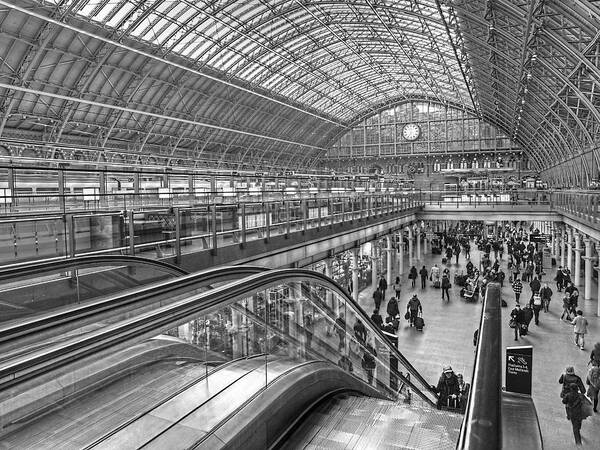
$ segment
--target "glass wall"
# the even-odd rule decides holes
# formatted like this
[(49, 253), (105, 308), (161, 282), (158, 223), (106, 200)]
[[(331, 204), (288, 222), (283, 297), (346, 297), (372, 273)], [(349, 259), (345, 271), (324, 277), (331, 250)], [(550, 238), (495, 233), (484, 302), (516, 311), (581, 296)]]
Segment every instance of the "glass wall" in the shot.
[[(350, 157), (366, 157), (420, 155), (433, 155), (443, 153), (458, 153), (484, 151), (489, 153), (515, 151), (520, 152), (520, 148), (509, 139), (504, 133), (493, 126), (480, 120), (466, 111), (449, 107), (433, 102), (418, 101), (405, 103), (379, 113), (362, 121), (337, 141), (327, 154), (330, 159), (336, 159)], [(418, 128), (416, 134), (405, 136), (405, 126), (416, 124)]]

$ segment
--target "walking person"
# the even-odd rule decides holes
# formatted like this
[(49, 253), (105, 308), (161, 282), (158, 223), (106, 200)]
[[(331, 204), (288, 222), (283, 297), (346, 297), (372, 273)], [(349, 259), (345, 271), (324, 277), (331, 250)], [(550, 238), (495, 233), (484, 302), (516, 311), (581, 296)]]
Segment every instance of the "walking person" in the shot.
[(395, 283), (394, 283), (393, 287), (395, 294), (396, 299), (400, 299), (401, 290), (401, 286), (400, 277), (396, 277)]
[(441, 283), (442, 301), (444, 300), (444, 296), (446, 296), (446, 299), (448, 303), (450, 301), (449, 294), (449, 289), (451, 286), (450, 280), (447, 274), (445, 272), (442, 278)]
[(386, 279), (383, 275), (381, 275), (378, 284), (379, 290), (381, 291), (382, 299), (385, 299), (386, 289), (387, 291), (388, 285)]
[(416, 294), (415, 293), (409, 301), (407, 305), (407, 311), (409, 314), (410, 326), (413, 327), (415, 320), (418, 316), (419, 312), (422, 314), (422, 307), (421, 303)]
[(549, 313), (549, 306), (553, 293), (547, 282), (545, 282), (544, 285), (540, 291), (540, 295), (542, 302), (542, 307), (545, 313)]
[(530, 288), (532, 292), (532, 295), (534, 295), (538, 294), (541, 288), (541, 284), (537, 276), (536, 275), (530, 283)]
[(586, 384), (588, 385), (587, 394), (588, 398), (592, 399), (593, 405), (593, 411), (598, 412), (597, 408), (598, 404), (598, 396), (600, 389), (600, 364), (596, 361), (594, 361), (588, 372), (586, 379)]
[(520, 303), (516, 303), (515, 308), (511, 311), (510, 315), (511, 319), (510, 323), (510, 327), (514, 329), (514, 340), (517, 341), (519, 340), (518, 337), (521, 336), (521, 324), (524, 323), (523, 316), (523, 312), (520, 307)]
[(588, 320), (583, 316), (583, 312), (577, 309), (576, 316), (571, 323), (574, 327), (574, 336), (575, 344), (582, 350), (584, 350), (584, 337), (587, 332)]
[(571, 321), (570, 310), (570, 299), (569, 295), (565, 293), (565, 295), (563, 298), (563, 311), (560, 318), (562, 320)]
[(503, 287), (503, 286), (505, 278), (505, 272), (500, 268), (497, 274), (497, 279), (499, 282), (501, 286), (502, 289)]
[(561, 375), (558, 381), (562, 385), (561, 395), (560, 393), (561, 398), (565, 396), (568, 391), (569, 385), (574, 384), (578, 387), (578, 389), (581, 393), (585, 393), (585, 388), (583, 383), (580, 377), (576, 375), (573, 366), (569, 366), (565, 368), (565, 373)]
[(427, 279), (428, 275), (428, 272), (425, 266), (424, 264), (419, 272), (421, 280), (421, 289), (425, 289)]
[(519, 303), (520, 296), (522, 292), (523, 288), (523, 286), (521, 280), (516, 276), (513, 282), (512, 287), (513, 291), (515, 295), (515, 299), (517, 304)]
[(558, 292), (560, 292), (562, 291), (563, 283), (563, 275), (562, 266), (559, 266), (557, 270), (557, 271), (556, 275), (554, 279), (556, 282), (556, 287)]
[(537, 325), (539, 325), (539, 312), (542, 310), (543, 306), (543, 301), (541, 296), (539, 293), (535, 293), (537, 294), (532, 295), (529, 306), (533, 309), (533, 312), (536, 326)]
[(571, 421), (575, 443), (578, 447), (582, 445), (580, 432), (583, 418), (582, 409), (582, 399), (578, 392), (579, 388), (576, 384), (570, 384), (562, 400), (565, 405), (567, 415), (567, 419)]
[(392, 317), (395, 321), (396, 319), (399, 314), (399, 308), (398, 303), (395, 297), (391, 297), (388, 302), (387, 307), (387, 311), (388, 317)]
[(373, 294), (373, 299), (375, 307), (374, 309), (375, 309), (379, 310), (380, 308), (381, 303), (383, 299), (383, 295), (379, 288), (377, 288)]
[(411, 281), (411, 287), (413, 288), (415, 287), (416, 279), (418, 275), (416, 267), (413, 265), (410, 270), (409, 274), (409, 278)]

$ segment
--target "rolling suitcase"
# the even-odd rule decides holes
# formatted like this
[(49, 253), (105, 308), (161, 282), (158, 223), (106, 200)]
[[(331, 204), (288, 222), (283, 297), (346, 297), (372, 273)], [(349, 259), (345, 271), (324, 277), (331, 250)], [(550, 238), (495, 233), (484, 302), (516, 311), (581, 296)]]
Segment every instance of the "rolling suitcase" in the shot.
[(423, 331), (424, 323), (423, 317), (419, 316), (415, 318), (414, 323), (417, 330), (418, 331)]

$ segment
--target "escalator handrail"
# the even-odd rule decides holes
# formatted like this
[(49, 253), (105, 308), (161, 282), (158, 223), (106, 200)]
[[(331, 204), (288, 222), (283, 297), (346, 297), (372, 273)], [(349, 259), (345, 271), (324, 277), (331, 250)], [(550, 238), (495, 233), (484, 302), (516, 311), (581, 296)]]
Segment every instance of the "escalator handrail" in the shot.
[(463, 450), (484, 450), (490, 448), (501, 448), (502, 438), (501, 408), (502, 360), (501, 295), (499, 283), (490, 283), (487, 287), (480, 320), (472, 382), (464, 418), (456, 448)]
[(177, 266), (163, 261), (150, 259), (136, 256), (122, 255), (94, 255), (90, 256), (79, 256), (67, 258), (52, 258), (39, 261), (11, 264), (6, 266), (0, 266), (0, 281), (4, 282), (16, 278), (20, 279), (29, 276), (39, 275), (51, 272), (59, 272), (75, 268), (80, 269), (84, 269), (89, 267), (112, 266), (152, 266), (176, 276), (185, 275), (189, 272)]
[(176, 289), (181, 290), (188, 288), (196, 288), (206, 284), (215, 283), (224, 278), (229, 278), (233, 275), (239, 278), (268, 270), (267, 268), (255, 266), (224, 266), (169, 279), (132, 289), (124, 293), (119, 293), (83, 302), (66, 309), (45, 312), (34, 316), (22, 318), (15, 321), (0, 324), (0, 346), (10, 341), (57, 327), (64, 329), (67, 323), (74, 323), (93, 314), (97, 314), (111, 310), (116, 311), (146, 299), (155, 297), (162, 294), (169, 293)]
[(340, 285), (321, 273), (303, 269), (275, 269), (254, 274), (242, 279), (220, 286), (208, 291), (193, 295), (170, 304), (88, 333), (28, 354), (0, 364), (0, 382), (13, 383), (19, 375), (19, 380), (24, 379), (79, 359), (119, 345), (131, 344), (132, 339), (137, 341), (153, 337), (160, 331), (169, 329), (200, 314), (237, 301), (241, 298), (247, 297), (249, 292), (256, 292), (285, 281), (318, 281), (344, 298), (353, 308), (355, 313), (388, 348), (412, 375), (435, 399), (437, 396), (428, 383), (396, 347), (390, 344), (378, 327), (374, 326), (357, 302), (350, 297)]

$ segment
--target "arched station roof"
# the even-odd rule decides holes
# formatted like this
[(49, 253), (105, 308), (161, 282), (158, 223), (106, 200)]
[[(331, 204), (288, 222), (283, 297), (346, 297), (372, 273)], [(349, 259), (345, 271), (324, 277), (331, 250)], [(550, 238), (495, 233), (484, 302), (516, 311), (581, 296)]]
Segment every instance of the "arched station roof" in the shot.
[(88, 150), (91, 159), (116, 153), (142, 161), (152, 155), (161, 160), (189, 166), (200, 160), (227, 167), (317, 167), (321, 155), (353, 124), (386, 107), (413, 99), (431, 99), (462, 108), (503, 130), (528, 153), (537, 170), (576, 169), (589, 177), (597, 172), (595, 144), (600, 120), (598, 105), (599, 8), (591, 2), (578, 0), (219, 0), (0, 0), (0, 143), (7, 145), (36, 145), (54, 149), (75, 145)]

